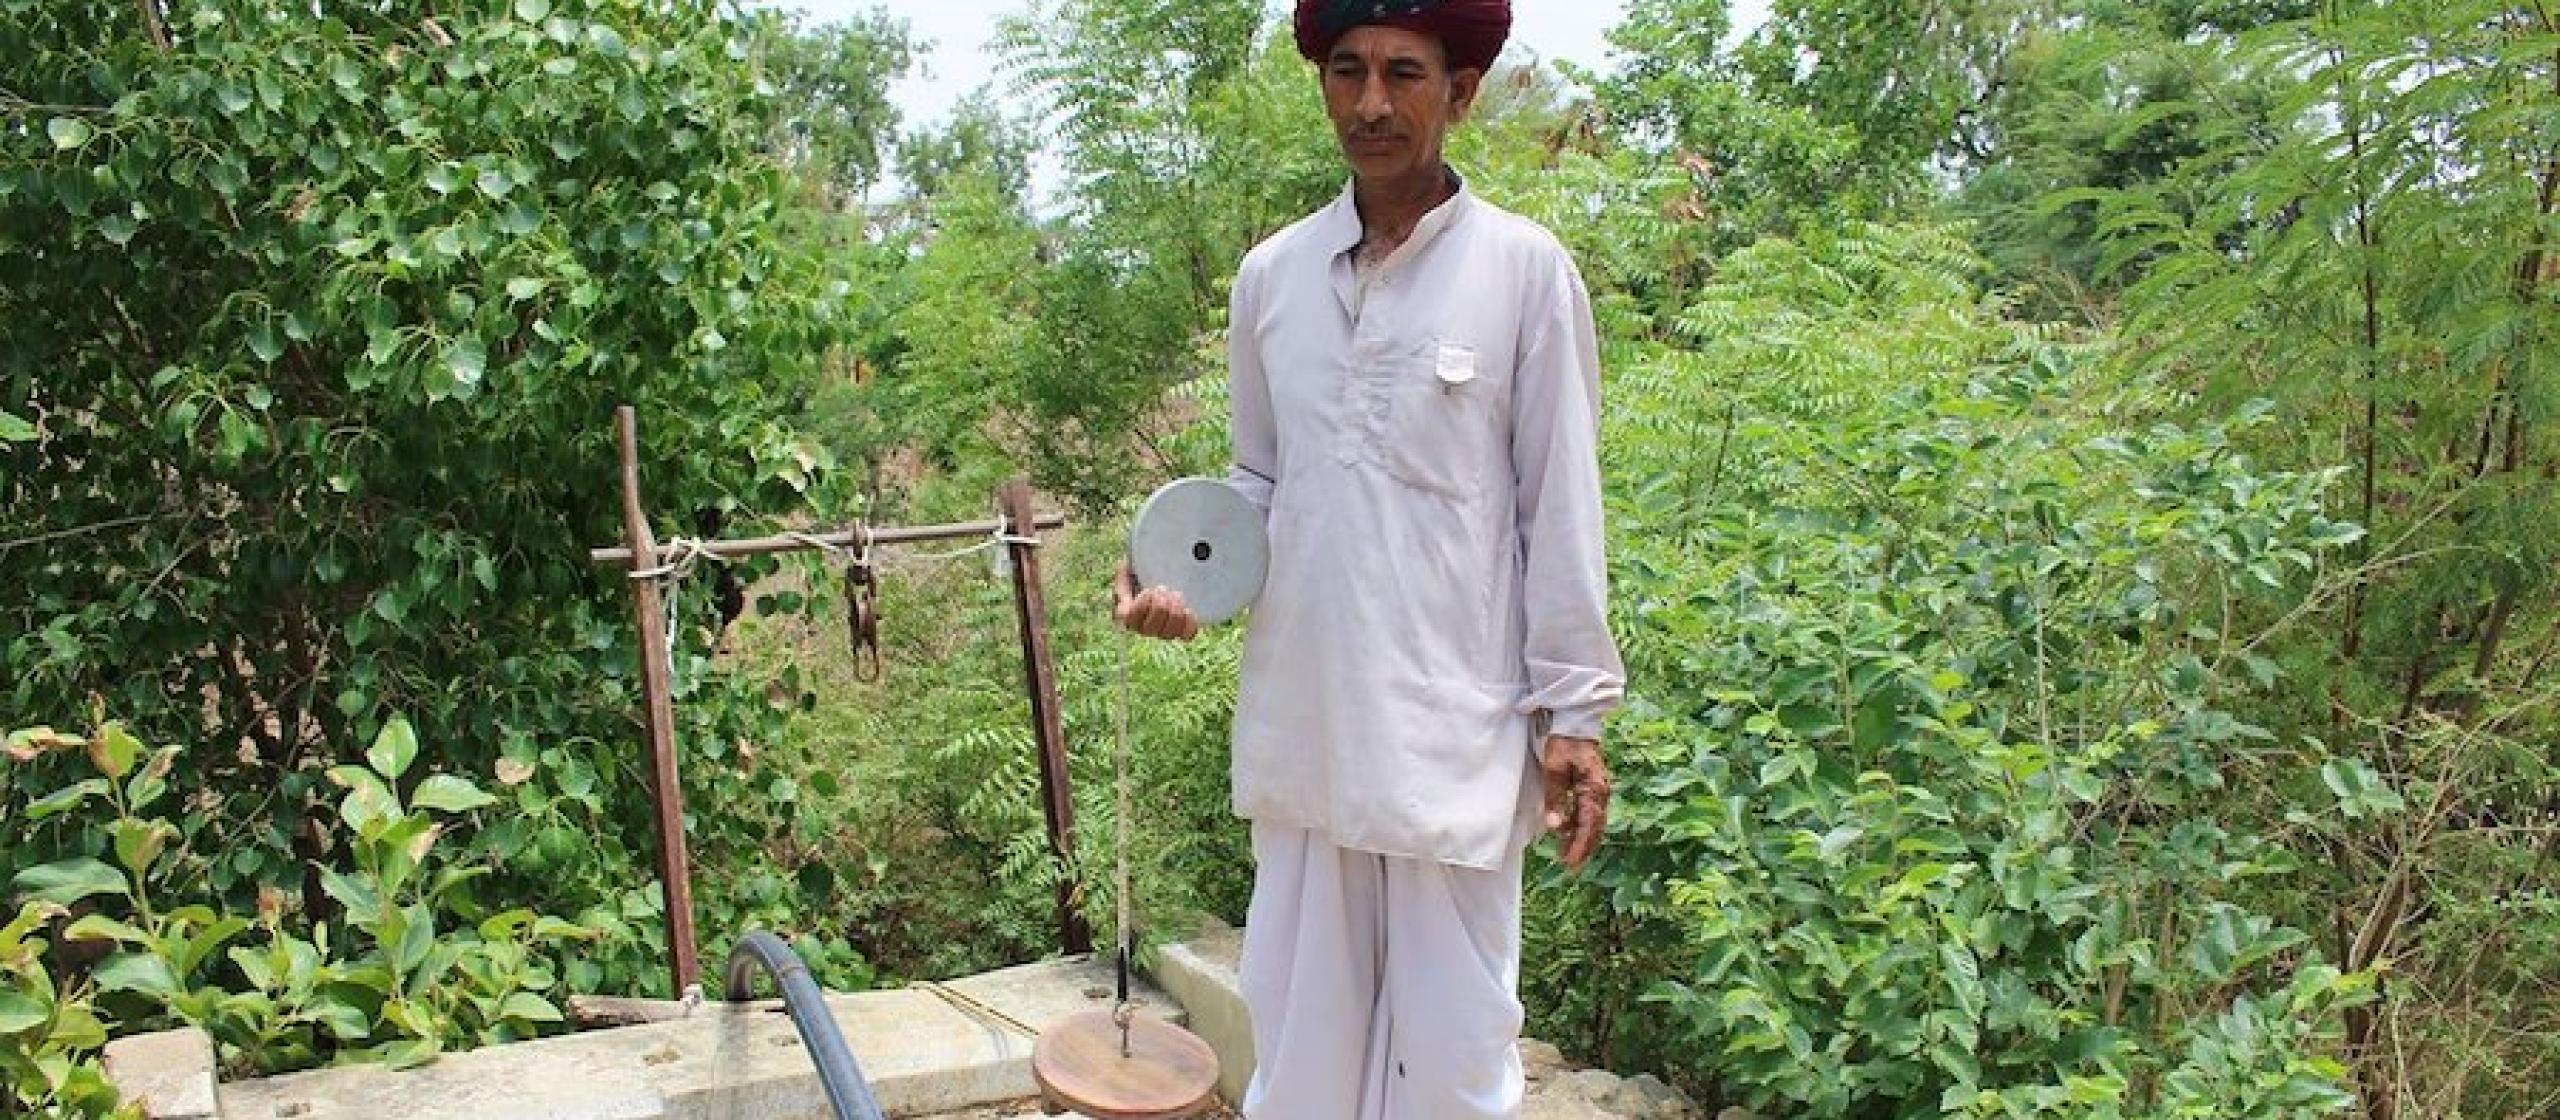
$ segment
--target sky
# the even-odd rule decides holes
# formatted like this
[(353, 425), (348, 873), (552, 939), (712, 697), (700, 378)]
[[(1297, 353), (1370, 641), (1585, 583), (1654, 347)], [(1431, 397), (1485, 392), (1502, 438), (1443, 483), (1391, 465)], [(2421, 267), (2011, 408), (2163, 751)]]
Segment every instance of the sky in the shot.
[[(994, 60), (985, 47), (997, 17), (1023, 10), (1025, 0), (755, 0), (773, 7), (800, 10), (821, 22), (881, 8), (906, 21), (915, 36), (932, 44), (923, 57), (922, 72), (899, 83), (893, 91), (908, 130), (940, 122), (961, 98), (994, 79)], [(1622, 14), (1625, 0), (1516, 0), (1513, 45), (1547, 59), (1571, 61), (1605, 72), (1609, 69), (1605, 32)], [(1737, 0), (1733, 7), (1736, 28), (1755, 26), (1767, 11), (1768, 0)]]

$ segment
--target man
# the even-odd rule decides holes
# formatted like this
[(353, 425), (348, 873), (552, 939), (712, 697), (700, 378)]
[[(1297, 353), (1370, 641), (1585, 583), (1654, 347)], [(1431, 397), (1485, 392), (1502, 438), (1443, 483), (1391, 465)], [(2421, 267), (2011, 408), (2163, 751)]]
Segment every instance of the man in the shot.
[[(1621, 691), (1622, 667), (1608, 630), (1596, 433), (1598, 357), (1586, 291), (1570, 258), (1548, 231), (1475, 198), (1442, 160), (1446, 134), (1466, 113), (1509, 32), (1506, 0), (1304, 0), (1295, 12), (1298, 47), (1321, 68), (1324, 99), (1353, 180), (1337, 202), (1258, 245), (1242, 263), (1231, 299), (1232, 483), (1265, 512), (1272, 550), (1268, 579), (1249, 623), (1234, 734), (1234, 806), (1251, 824), (1257, 870), (1242, 967), (1258, 1066), (1242, 1107), (1249, 1120), (1470, 1120), (1517, 1116), (1524, 1084), (1516, 1052), (1522, 851), (1544, 825), (1560, 835), (1562, 862), (1578, 868), (1601, 841), (1610, 784), (1597, 738)], [(1115, 604), (1119, 624), (1149, 637), (1190, 638), (1198, 623), (1170, 589), (1137, 589), (1124, 571)]]

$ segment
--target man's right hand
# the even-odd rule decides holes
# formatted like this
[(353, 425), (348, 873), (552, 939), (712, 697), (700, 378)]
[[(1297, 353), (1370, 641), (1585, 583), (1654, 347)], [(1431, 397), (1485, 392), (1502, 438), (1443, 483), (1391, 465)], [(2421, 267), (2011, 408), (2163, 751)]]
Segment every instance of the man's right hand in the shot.
[(1201, 625), (1177, 591), (1161, 587), (1139, 590), (1132, 567), (1124, 560), (1114, 580), (1114, 619), (1120, 627), (1143, 636), (1165, 640), (1186, 641), (1197, 635)]

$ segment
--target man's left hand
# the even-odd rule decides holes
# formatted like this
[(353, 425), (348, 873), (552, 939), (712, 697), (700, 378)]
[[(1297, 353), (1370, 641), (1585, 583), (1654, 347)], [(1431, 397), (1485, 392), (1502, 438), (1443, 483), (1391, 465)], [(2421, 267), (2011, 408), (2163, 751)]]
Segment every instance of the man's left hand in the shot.
[(1578, 870), (1600, 846), (1604, 833), (1612, 781), (1596, 740), (1566, 736), (1549, 736), (1541, 763), (1546, 829), (1558, 835), (1562, 861), (1569, 870)]

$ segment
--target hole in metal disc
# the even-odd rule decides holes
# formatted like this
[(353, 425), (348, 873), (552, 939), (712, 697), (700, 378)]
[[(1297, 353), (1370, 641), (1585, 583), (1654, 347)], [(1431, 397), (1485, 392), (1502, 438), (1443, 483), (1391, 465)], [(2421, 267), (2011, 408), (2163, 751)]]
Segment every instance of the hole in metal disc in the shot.
[(1211, 544), (1206, 541), (1200, 541), (1193, 544), (1192, 553), (1195, 561), (1206, 562), (1211, 558), (1213, 550)]

